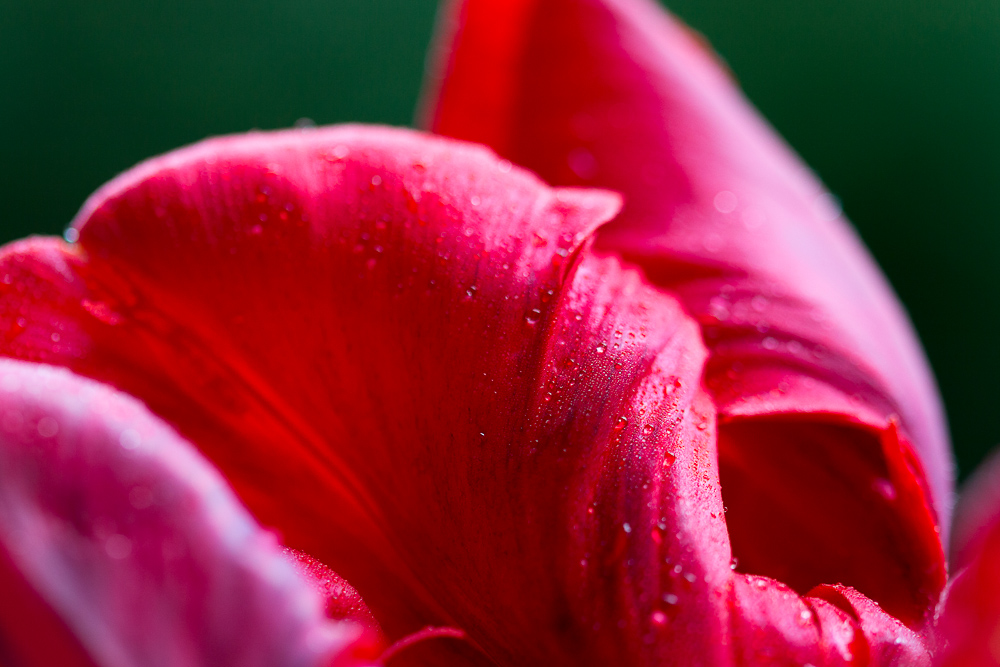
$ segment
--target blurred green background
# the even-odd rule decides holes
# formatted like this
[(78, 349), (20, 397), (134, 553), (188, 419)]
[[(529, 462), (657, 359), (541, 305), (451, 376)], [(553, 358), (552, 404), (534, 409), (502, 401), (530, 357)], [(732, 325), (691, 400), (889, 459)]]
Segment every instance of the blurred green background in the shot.
[[(1000, 212), (1000, 1), (983, 0), (674, 0), (669, 6), (714, 43), (750, 97), (836, 193), (909, 309), (929, 354), (944, 395), (961, 472), (966, 475), (1000, 439), (1000, 353), (996, 333), (1000, 320)], [(399, 124), (410, 123), (435, 14), (434, 0), (145, 0), (0, 0), (0, 242), (32, 233), (59, 233), (93, 189), (141, 159), (214, 134), (289, 126), (303, 116), (322, 124), (350, 120)]]

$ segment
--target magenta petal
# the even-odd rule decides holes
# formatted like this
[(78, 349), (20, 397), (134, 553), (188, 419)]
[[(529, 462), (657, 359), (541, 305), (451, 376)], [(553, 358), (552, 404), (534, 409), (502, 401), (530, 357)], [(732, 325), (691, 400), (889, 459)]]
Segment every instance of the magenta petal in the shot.
[[(110, 183), (89, 201), (78, 222), (79, 244), (35, 238), (0, 252), (0, 351), (6, 355), (58, 363), (131, 392), (200, 447), (260, 520), (281, 530), (284, 542), (330, 566), (355, 586), (397, 652), (391, 657), (440, 663), (728, 665), (761, 627), (792, 656), (833, 656), (860, 635), (840, 606), (810, 602), (782, 587), (782, 604), (747, 589), (736, 606), (727, 516), (720, 487), (716, 408), (703, 380), (708, 354), (700, 327), (678, 300), (651, 286), (615, 257), (597, 257), (589, 250), (593, 232), (617, 212), (618, 197), (599, 191), (553, 188), (479, 146), (387, 128), (344, 127), (215, 139), (150, 161)], [(903, 438), (881, 438), (891, 422), (871, 440), (893, 458), (875, 471), (890, 477), (908, 467)], [(817, 629), (788, 634), (781, 610), (800, 614), (805, 605), (816, 610)], [(922, 491), (911, 473), (896, 496), (919, 511)], [(359, 612), (352, 597), (341, 613)]]
[(954, 575), (938, 615), (937, 631), (939, 647), (937, 664), (943, 667), (993, 667), (1000, 663), (1000, 456), (995, 452), (966, 484), (955, 512), (955, 526), (951, 552)]
[[(938, 530), (947, 533), (952, 470), (943, 417), (931, 375), (906, 317), (880, 273), (819, 182), (760, 119), (706, 48), (651, 0), (467, 0), (453, 2), (446, 16), (444, 44), (430, 84), (425, 122), (436, 132), (489, 144), (502, 155), (558, 185), (593, 185), (617, 190), (626, 197), (622, 214), (599, 232), (595, 248), (617, 254), (641, 266), (650, 280), (676, 297), (699, 322), (709, 354), (704, 380), (719, 412), (725, 504), (739, 510), (729, 516), (734, 552), (752, 573), (778, 577), (794, 572), (789, 582), (800, 594), (821, 583), (844, 583), (857, 587), (914, 628), (925, 620), (945, 583), (945, 567)], [(797, 479), (823, 461), (832, 462), (829, 473), (817, 470), (807, 495), (795, 497), (774, 486), (774, 479)], [(751, 489), (770, 487), (782, 512), (768, 515)], [(865, 545), (852, 561), (835, 556), (829, 546)], [(841, 526), (825, 535), (802, 527)], [(874, 510), (870, 515), (853, 499), (858, 498)], [(728, 465), (742, 457), (755, 465)], [(798, 540), (797, 551), (783, 548)]]
[(97, 664), (107, 667), (171, 665), (297, 665), (362, 664), (350, 656), (361, 649), (362, 626), (325, 620), (316, 597), (283, 558), (272, 536), (260, 530), (216, 472), (184, 441), (130, 397), (61, 369), (2, 359), (0, 375), (0, 584), (19, 582), (18, 604), (30, 604), (28, 619), (10, 614), (11, 597), (4, 598), (0, 615), (0, 658), (14, 665)]

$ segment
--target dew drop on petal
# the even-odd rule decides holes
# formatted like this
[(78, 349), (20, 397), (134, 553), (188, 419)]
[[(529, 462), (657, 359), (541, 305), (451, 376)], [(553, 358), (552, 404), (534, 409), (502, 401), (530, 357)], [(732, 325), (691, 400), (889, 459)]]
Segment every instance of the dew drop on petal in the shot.
[(598, 163), (594, 155), (588, 150), (582, 147), (578, 147), (569, 152), (567, 159), (568, 166), (576, 176), (584, 180), (590, 180), (596, 176), (598, 171)]
[(124, 429), (119, 436), (119, 443), (125, 450), (133, 450), (139, 447), (141, 443), (141, 436), (135, 429)]
[(713, 203), (717, 211), (726, 214), (730, 213), (737, 208), (738, 202), (736, 195), (732, 192), (727, 190), (724, 190), (717, 193), (713, 199)]
[(129, 501), (133, 508), (138, 509), (144, 509), (152, 505), (153, 499), (153, 494), (151, 490), (144, 486), (134, 486), (129, 493)]
[(55, 437), (59, 430), (59, 423), (52, 417), (47, 416), (40, 419), (36, 427), (39, 435), (45, 438)]
[(112, 559), (121, 560), (128, 557), (132, 551), (132, 541), (126, 536), (119, 534), (114, 534), (107, 538), (105, 542), (105, 551)]
[(873, 481), (872, 485), (875, 491), (887, 501), (893, 501), (897, 498), (897, 493), (894, 485), (888, 480), (883, 478), (879, 478)]

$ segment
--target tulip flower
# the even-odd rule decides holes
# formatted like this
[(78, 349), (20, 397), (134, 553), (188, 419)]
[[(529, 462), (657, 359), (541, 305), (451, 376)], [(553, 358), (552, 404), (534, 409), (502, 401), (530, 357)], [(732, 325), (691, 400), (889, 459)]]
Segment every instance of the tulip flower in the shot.
[(466, 0), (447, 7), (423, 113), (431, 134), (379, 127), (347, 126), (216, 138), (146, 162), (107, 184), (88, 200), (63, 239), (32, 238), (0, 250), (0, 557), (0, 580), (27, 613), (0, 612), (0, 660), (19, 665), (324, 664), (930, 665), (936, 608), (947, 578), (941, 536), (947, 536), (952, 471), (941, 410), (931, 376), (902, 308), (824, 189), (755, 114), (705, 47), (650, 0)]

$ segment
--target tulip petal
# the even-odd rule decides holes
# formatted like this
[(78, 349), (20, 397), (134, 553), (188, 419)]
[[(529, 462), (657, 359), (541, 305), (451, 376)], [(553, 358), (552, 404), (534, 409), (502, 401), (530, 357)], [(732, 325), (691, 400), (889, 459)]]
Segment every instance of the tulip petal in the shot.
[(0, 623), (0, 659), (8, 665), (293, 665), (370, 664), (358, 652), (367, 650), (360, 625), (325, 621), (315, 597), (282, 557), (271, 536), (260, 530), (221, 480), (196, 451), (131, 398), (58, 368), (0, 359), (0, 560), (0, 581), (4, 595)]
[[(736, 586), (719, 478), (715, 406), (702, 382), (707, 354), (698, 325), (678, 303), (611, 258), (597, 258), (588, 249), (590, 236), (617, 210), (618, 198), (600, 191), (553, 189), (481, 147), (384, 128), (348, 127), (217, 139), (153, 160), (114, 181), (89, 200), (76, 224), (79, 243), (33, 239), (1, 251), (0, 349), (5, 355), (59, 364), (127, 390), (201, 447), (259, 519), (281, 532), (283, 543), (331, 567), (360, 592), (399, 660), (457, 664), (731, 664), (762, 626), (746, 619), (772, 619), (774, 645), (800, 646), (799, 655), (837, 656), (864, 635), (831, 606), (807, 601), (784, 589), (779, 606), (772, 591)], [(804, 635), (776, 618), (802, 612), (803, 605), (816, 610), (816, 629)]]
[[(934, 384), (909, 323), (882, 276), (825, 191), (740, 96), (721, 66), (690, 33), (650, 0), (460, 0), (445, 13), (441, 51), (428, 83), (424, 123), (438, 133), (488, 144), (506, 158), (533, 169), (552, 184), (605, 186), (625, 194), (623, 214), (599, 232), (596, 246), (640, 265), (649, 279), (678, 298), (699, 323), (709, 352), (705, 381), (719, 410), (723, 482), (734, 550), (747, 572), (781, 578), (802, 594), (819, 583), (853, 585), (912, 626), (923, 622), (945, 583), (945, 566), (937, 528), (946, 533), (952, 474), (944, 422)], [(836, 544), (851, 544), (852, 559), (834, 558)], [(796, 496), (773, 481), (799, 478)], [(770, 486), (770, 498), (757, 498), (752, 491)], [(764, 506), (782, 510), (772, 515), (760, 514)], [(820, 460), (832, 464), (830, 470), (815, 469)]]
[(942, 667), (992, 667), (1000, 663), (1000, 457), (995, 452), (977, 471), (966, 484), (956, 508), (951, 554), (954, 575), (938, 615), (937, 631), (939, 648), (936, 664)]
[(723, 602), (709, 593), (726, 582), (729, 559), (714, 453), (714, 410), (700, 383), (705, 354), (696, 325), (674, 300), (651, 291), (615, 260), (596, 260), (586, 249), (589, 237), (620, 205), (617, 196), (595, 191), (555, 190), (480, 147), (383, 128), (350, 127), (213, 140), (142, 165), (104, 188), (87, 204), (78, 221), (79, 243), (35, 238), (0, 253), (0, 327), (5, 355), (61, 364), (137, 395), (203, 450), (260, 520), (280, 531), (284, 543), (332, 567), (360, 592), (391, 642), (432, 625), (466, 632), (440, 633), (425, 642), (445, 655), (471, 661), (470, 644), (502, 663), (566, 662), (668, 650), (645, 642), (659, 633), (687, 638), (695, 655), (722, 651)]

